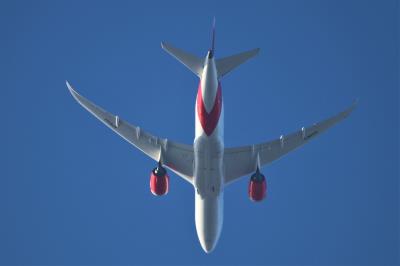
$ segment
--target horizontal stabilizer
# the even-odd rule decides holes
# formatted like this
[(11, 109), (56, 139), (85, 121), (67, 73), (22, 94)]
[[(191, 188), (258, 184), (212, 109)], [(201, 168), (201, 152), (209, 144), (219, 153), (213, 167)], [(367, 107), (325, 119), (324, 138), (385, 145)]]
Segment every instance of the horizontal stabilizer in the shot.
[(218, 77), (221, 77), (225, 75), (236, 67), (258, 54), (258, 53), (260, 49), (256, 47), (256, 49), (251, 50), (238, 54), (220, 59), (218, 59), (216, 63), (218, 75)]
[(201, 77), (202, 72), (204, 64), (204, 60), (199, 58), (180, 49), (174, 47), (164, 42), (161, 42), (161, 44), (162, 48), (192, 71), (194, 73), (198, 76)]

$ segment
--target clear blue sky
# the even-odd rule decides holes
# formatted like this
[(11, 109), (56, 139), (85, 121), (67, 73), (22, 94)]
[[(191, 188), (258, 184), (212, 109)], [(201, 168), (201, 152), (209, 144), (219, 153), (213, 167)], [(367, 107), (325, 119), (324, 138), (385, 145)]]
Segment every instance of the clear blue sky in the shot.
[[(2, 115), (0, 165), (0, 264), (47, 264), (56, 265), (97, 264), (264, 265), (335, 264), (395, 264), (399, 261), (399, 1), (286, 1), (217, 1), (146, 1), (0, 1), (0, 108)], [(360, 105), (348, 119), (304, 147), (263, 169), (268, 181), (268, 198), (261, 205), (250, 202), (247, 197), (248, 176), (226, 188), (224, 228), (216, 250), (207, 256), (201, 248), (195, 231), (193, 188), (171, 173), (171, 190), (165, 198), (155, 198), (149, 191), (149, 174), (155, 163), (128, 144), (91, 116), (74, 101), (65, 85), (66, 78), (84, 95), (107, 109), (159, 136), (186, 143), (192, 143), (194, 134), (194, 103), (198, 81), (194, 75), (159, 48), (163, 40), (204, 57), (210, 42), (210, 25), (215, 14), (217, 22), (216, 56), (225, 56), (256, 47), (261, 47), (261, 54), (222, 79), (225, 113), (226, 146), (249, 144), (275, 138), (327, 117), (343, 109), (358, 97)]]

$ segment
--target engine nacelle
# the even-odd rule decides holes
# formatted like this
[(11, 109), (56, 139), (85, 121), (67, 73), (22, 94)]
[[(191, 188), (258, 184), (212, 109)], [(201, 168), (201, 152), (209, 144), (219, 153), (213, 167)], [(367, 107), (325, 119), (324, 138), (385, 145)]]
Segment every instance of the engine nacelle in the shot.
[(157, 167), (152, 170), (150, 178), (150, 189), (153, 195), (157, 196), (161, 196), (167, 194), (169, 190), (169, 177), (165, 168), (159, 163)]
[(248, 194), (250, 199), (255, 202), (259, 202), (263, 200), (266, 196), (266, 192), (267, 188), (265, 176), (257, 169), (256, 173), (253, 174), (250, 179), (248, 189)]

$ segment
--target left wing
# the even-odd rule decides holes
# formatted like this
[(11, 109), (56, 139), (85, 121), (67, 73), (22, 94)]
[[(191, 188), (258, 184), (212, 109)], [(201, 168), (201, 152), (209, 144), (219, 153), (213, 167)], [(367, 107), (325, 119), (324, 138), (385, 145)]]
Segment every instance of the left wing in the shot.
[(163, 164), (190, 183), (193, 183), (193, 163), (194, 157), (193, 146), (186, 145), (173, 142), (166, 139), (159, 138), (148, 133), (136, 126), (130, 124), (120, 118), (104, 110), (100, 107), (94, 104), (79, 94), (66, 82), (68, 88), (72, 95), (77, 101), (81, 105), (88, 111), (107, 126), (131, 144), (140, 150), (154, 160), (158, 161), (161, 160)]
[(242, 176), (247, 175), (255, 171), (258, 166), (266, 165), (308, 142), (310, 140), (345, 118), (353, 111), (356, 105), (356, 101), (352, 106), (332, 117), (320, 122), (306, 128), (304, 127), (300, 130), (293, 133), (268, 142), (236, 148), (225, 148), (224, 153), (225, 179), (225, 185), (238, 179)]

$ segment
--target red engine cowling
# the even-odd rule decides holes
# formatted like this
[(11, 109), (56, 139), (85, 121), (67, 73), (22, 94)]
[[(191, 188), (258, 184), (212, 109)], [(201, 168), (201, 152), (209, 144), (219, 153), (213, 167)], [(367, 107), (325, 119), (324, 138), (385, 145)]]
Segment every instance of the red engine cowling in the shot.
[(250, 179), (248, 189), (248, 194), (250, 199), (255, 202), (259, 202), (263, 200), (266, 196), (266, 190), (267, 188), (265, 176), (259, 172), (258, 168), (256, 172), (256, 173), (253, 174)]
[(150, 178), (150, 189), (153, 195), (160, 196), (167, 194), (169, 189), (169, 177), (167, 173), (166, 169), (159, 164), (157, 167), (152, 170)]

